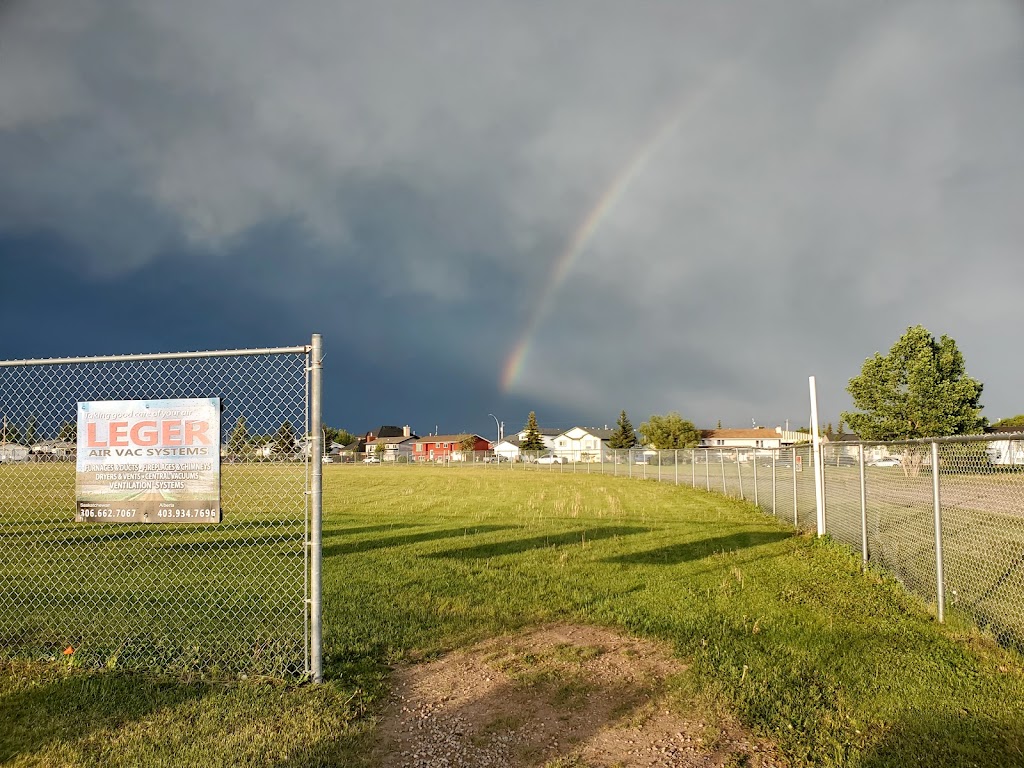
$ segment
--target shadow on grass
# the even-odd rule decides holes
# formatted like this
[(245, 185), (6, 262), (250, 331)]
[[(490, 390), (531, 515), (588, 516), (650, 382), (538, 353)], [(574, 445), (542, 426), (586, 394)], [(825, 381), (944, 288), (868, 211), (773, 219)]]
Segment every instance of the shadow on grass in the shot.
[(754, 531), (752, 532), (739, 532), (723, 536), (675, 544), (647, 551), (624, 554), (609, 558), (605, 562), (642, 565), (670, 565), (699, 560), (717, 553), (746, 549), (776, 542), (792, 537), (794, 533), (782, 531)]
[(422, 524), (394, 523), (386, 524), (361, 526), (346, 528), (339, 527), (335, 528), (324, 528), (321, 534), (325, 537), (329, 537), (369, 533), (423, 527)]
[(649, 528), (633, 526), (610, 526), (600, 528), (575, 530), (559, 534), (540, 536), (530, 538), (481, 544), (473, 547), (455, 549), (429, 554), (428, 557), (441, 558), (473, 559), (524, 553), (530, 550), (578, 544), (612, 538), (652, 532)]
[(471, 526), (421, 532), (368, 540), (324, 544), (322, 551), (323, 557), (328, 557), (387, 548), (480, 534), (507, 529), (509, 526), (493, 525)]
[[(187, 683), (169, 678), (156, 678), (118, 673), (94, 673), (47, 680), (27, 688), (6, 693), (0, 700), (0, 762), (7, 762), (19, 756), (26, 757), (54, 742), (76, 742), (88, 737), (91, 732), (120, 726), (146, 717), (157, 710), (207, 696), (209, 687), (198, 683)], [(62, 671), (52, 670), (48, 675), (61, 675)]]
[(879, 743), (865, 753), (860, 764), (866, 768), (903, 768), (907, 766), (942, 766), (946, 768), (963, 768), (981, 766), (1015, 767), (1024, 765), (1024, 722), (1019, 717), (1008, 715), (1002, 717), (973, 714), (964, 710), (959, 713), (937, 713), (921, 712), (909, 713), (902, 721), (895, 723)]

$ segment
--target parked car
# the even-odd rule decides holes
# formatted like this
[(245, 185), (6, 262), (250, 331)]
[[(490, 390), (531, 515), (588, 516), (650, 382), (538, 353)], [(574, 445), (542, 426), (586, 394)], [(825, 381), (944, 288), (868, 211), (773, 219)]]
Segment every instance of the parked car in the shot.
[(537, 458), (536, 463), (541, 464), (549, 464), (547, 465), (566, 463), (564, 457), (558, 456), (553, 454), (549, 454)]
[(869, 463), (869, 466), (876, 467), (894, 467), (901, 466), (901, 462), (899, 458), (894, 456), (888, 456), (873, 461)]
[(378, 457), (374, 456), (368, 456), (363, 459), (363, 463), (374, 464), (381, 463), (381, 461)]
[(832, 457), (825, 459), (825, 466), (858, 466), (858, 460), (854, 457), (843, 455)]

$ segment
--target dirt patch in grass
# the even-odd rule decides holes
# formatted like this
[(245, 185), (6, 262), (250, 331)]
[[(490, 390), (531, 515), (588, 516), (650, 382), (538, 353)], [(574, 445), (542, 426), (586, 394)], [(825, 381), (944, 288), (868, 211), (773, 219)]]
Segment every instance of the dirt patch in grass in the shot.
[(672, 679), (687, 671), (664, 647), (596, 627), (561, 624), (538, 629), (516, 636), (497, 638), (426, 663), (406, 665), (394, 670), (392, 696), (380, 723), (374, 763), (382, 767), (438, 768), (442, 766), (575, 768), (625, 766), (747, 766), (761, 768), (784, 765), (772, 745), (752, 737), (731, 718), (712, 707), (698, 707), (673, 693)]

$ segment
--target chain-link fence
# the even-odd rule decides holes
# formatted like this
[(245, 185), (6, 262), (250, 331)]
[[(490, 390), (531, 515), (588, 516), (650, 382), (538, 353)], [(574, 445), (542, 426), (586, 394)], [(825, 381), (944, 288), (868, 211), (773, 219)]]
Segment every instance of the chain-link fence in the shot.
[[(67, 656), (77, 664), (172, 671), (196, 670), (319, 677), (319, 429), (319, 336), (310, 345), (277, 349), (0, 362), (0, 653), (39, 658)], [(111, 450), (81, 446), (157, 445), (162, 424), (164, 444), (181, 445), (181, 425), (148, 420), (118, 443), (115, 422), (88, 425), (89, 441), (78, 440), (83, 411), (100, 404), (127, 409), (157, 408), (201, 398), (220, 410), (218, 445), (202, 449), (204, 460), (165, 458), (189, 453), (185, 449), (119, 448), (112, 451), (127, 458), (110, 463)], [(105, 480), (113, 502), (92, 518), (82, 502), (83, 478)], [(201, 475), (219, 488), (201, 511), (182, 488)], [(107, 522), (132, 506), (150, 510), (130, 522)], [(109, 437), (97, 439), (97, 430), (110, 429)]]
[[(821, 447), (823, 533), (850, 547), (868, 563), (895, 576), (906, 588), (934, 604), (941, 619), (947, 606), (968, 613), (1004, 643), (1024, 650), (1024, 434), (888, 443), (824, 443)], [(504, 455), (493, 452), (453, 452), (429, 463), (455, 467), (486, 466), (500, 470), (600, 474), (683, 484), (749, 501), (788, 524), (810, 532), (818, 529), (813, 448), (809, 443), (777, 449), (720, 447), (660, 451), (649, 449), (570, 451), (553, 449)], [(377, 463), (371, 454), (352, 459)], [(409, 457), (391, 463), (413, 463)]]

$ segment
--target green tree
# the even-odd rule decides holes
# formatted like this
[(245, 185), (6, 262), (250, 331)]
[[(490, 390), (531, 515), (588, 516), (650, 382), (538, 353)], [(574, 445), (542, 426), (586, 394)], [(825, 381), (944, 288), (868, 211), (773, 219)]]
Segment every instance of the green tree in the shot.
[(374, 444), (374, 455), (383, 462), (384, 457), (387, 452), (387, 444), (385, 438), (378, 438)]
[(325, 437), (325, 452), (328, 450), (331, 443), (335, 443), (346, 446), (357, 440), (357, 437), (344, 429), (330, 427), (324, 425), (323, 429)]
[(999, 420), (991, 426), (993, 427), (1006, 428), (1019, 428), (1024, 430), (1024, 414), (1020, 414), (1015, 416)]
[(77, 442), (77, 422), (66, 422), (60, 429), (58, 436), (58, 440), (62, 442)]
[(640, 433), (644, 443), (650, 445), (654, 448), (660, 450), (682, 449), (696, 447), (700, 441), (700, 434), (692, 422), (682, 418), (678, 412), (673, 411), (663, 416), (659, 415), (652, 415), (647, 422), (642, 423), (640, 427)]
[(716, 429), (721, 429), (722, 427), (722, 423), (721, 419), (718, 419)]
[(243, 454), (247, 451), (249, 445), (250, 437), (245, 416), (239, 416), (228, 440), (228, 447), (231, 453), (238, 455)]
[(463, 460), (468, 461), (473, 459), (476, 448), (476, 444), (477, 436), (472, 434), (460, 435), (459, 448), (463, 456)]
[(627, 415), (625, 410), (622, 410), (617, 423), (617, 428), (613, 433), (609, 440), (608, 446), (613, 449), (626, 449), (634, 447), (637, 441), (635, 431)]
[(922, 325), (909, 328), (885, 356), (878, 353), (864, 362), (860, 375), (850, 379), (847, 389), (859, 411), (843, 412), (842, 418), (862, 440), (900, 440), (962, 434), (975, 434), (984, 431), (985, 419), (980, 415), (983, 384), (967, 376), (964, 360), (954, 340), (944, 335), (937, 341)]
[(26, 420), (25, 429), (25, 445), (34, 445), (39, 437), (38, 430), (38, 417), (34, 415), (29, 415)]
[(289, 454), (294, 453), (296, 449), (295, 442), (295, 433), (290, 421), (285, 420), (280, 426), (274, 437), (275, 452)]
[(531, 411), (528, 416), (528, 420), (525, 429), (525, 434), (523, 439), (520, 444), (521, 451), (538, 451), (543, 450), (545, 446), (538, 428), (535, 412)]

